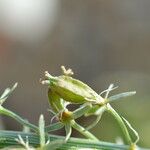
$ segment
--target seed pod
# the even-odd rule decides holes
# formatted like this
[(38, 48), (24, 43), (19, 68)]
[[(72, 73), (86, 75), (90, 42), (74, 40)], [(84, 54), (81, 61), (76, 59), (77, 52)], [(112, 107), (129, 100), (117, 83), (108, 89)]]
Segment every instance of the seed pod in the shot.
[(66, 101), (73, 103), (77, 103), (81, 104), (87, 102), (99, 103), (103, 103), (103, 98), (99, 95), (92, 89), (87, 85), (79, 80), (73, 78), (69, 76), (64, 75), (56, 77), (54, 77), (48, 74), (48, 75), (45, 76), (48, 77), (49, 85), (49, 87), (51, 90), (52, 91), (58, 95)]
[(65, 108), (65, 103), (63, 99), (61, 98), (54, 92), (50, 89), (48, 91), (48, 96), (50, 105), (53, 111), (57, 114), (58, 113)]

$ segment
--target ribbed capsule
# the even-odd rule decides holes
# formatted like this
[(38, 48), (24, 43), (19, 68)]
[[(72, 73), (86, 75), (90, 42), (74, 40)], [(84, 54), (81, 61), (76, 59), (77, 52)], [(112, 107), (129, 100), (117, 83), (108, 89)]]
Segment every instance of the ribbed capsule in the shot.
[(99, 103), (103, 103), (103, 98), (99, 95), (92, 89), (86, 84), (79, 80), (73, 78), (69, 76), (64, 75), (56, 77), (50, 76), (49, 77), (49, 87), (51, 90), (52, 91), (57, 94), (66, 101), (73, 103), (77, 103), (81, 104), (87, 102)]
[(65, 103), (63, 99), (58, 96), (60, 95), (58, 95), (50, 89), (48, 89), (48, 96), (50, 105), (52, 109), (56, 114), (60, 112), (60, 111), (64, 109), (65, 105)]

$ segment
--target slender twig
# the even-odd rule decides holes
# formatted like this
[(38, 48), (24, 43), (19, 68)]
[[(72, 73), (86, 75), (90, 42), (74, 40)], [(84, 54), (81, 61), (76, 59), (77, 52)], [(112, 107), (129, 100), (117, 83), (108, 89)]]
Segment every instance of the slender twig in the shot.
[(20, 116), (9, 110), (0, 105), (0, 114), (2, 114), (10, 117), (14, 119), (18, 122), (24, 126), (26, 126), (33, 130), (37, 132), (38, 131), (38, 127), (30, 123), (26, 120), (20, 117)]

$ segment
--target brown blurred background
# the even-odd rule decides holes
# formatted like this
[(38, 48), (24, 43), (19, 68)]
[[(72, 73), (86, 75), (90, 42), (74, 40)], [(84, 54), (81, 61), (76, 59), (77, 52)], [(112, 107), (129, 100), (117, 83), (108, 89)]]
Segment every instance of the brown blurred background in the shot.
[[(18, 0), (1, 0), (0, 5), (0, 91), (2, 92), (6, 87), (11, 86), (16, 82), (20, 84), (13, 94), (5, 104), (8, 108), (20, 114), (25, 118), (27, 118), (32, 122), (37, 123), (40, 114), (44, 113), (48, 124), (50, 120), (50, 116), (47, 111), (48, 105), (46, 93), (48, 89), (39, 83), (39, 78), (43, 77), (43, 71), (48, 70), (51, 74), (60, 75), (60, 66), (64, 65), (73, 69), (76, 77), (89, 84), (94, 89), (99, 92), (107, 88), (110, 83), (118, 84), (120, 88), (111, 93), (116, 93), (133, 90), (137, 91), (136, 96), (131, 97), (123, 101), (112, 104), (123, 116), (127, 118), (139, 133), (141, 138), (140, 145), (145, 146), (150, 146), (149, 142), (150, 122), (149, 114), (150, 98), (150, 39), (150, 0), (128, 0), (124, 1), (116, 0), (77, 0)], [(105, 114), (99, 124), (92, 130), (100, 139), (114, 142), (116, 137), (121, 136), (120, 131), (117, 125), (109, 115)], [(17, 130), (22, 128), (13, 120), (3, 117), (4, 127), (7, 129)], [(82, 123), (87, 125), (86, 121)]]

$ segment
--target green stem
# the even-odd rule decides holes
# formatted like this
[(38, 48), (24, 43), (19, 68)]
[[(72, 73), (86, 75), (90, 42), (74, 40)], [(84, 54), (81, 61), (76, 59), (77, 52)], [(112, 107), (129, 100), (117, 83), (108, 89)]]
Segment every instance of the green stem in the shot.
[[(61, 145), (60, 150), (71, 150), (80, 149), (84, 149), (105, 150), (129, 150), (129, 146), (125, 145), (119, 145), (115, 143), (111, 143), (102, 141), (96, 141), (84, 139), (78, 138), (70, 138), (67, 143)], [(14, 131), (6, 131), (2, 130), (4, 131), (0, 131), (0, 148), (3, 148), (9, 146), (13, 146), (18, 145), (17, 141), (14, 139), (18, 138), (18, 135), (22, 135), (21, 136), (24, 140), (25, 142), (26, 138), (27, 137), (28, 137), (30, 146), (38, 147), (39, 145), (39, 136), (35, 134), (31, 133), (26, 133)], [(62, 140), (66, 138), (65, 137), (53, 135), (49, 134), (49, 140), (52, 141)], [(139, 150), (150, 150), (150, 149), (146, 149), (138, 147)]]
[(83, 127), (78, 124), (73, 120), (71, 122), (71, 126), (78, 131), (83, 135), (89, 139), (97, 141), (99, 141), (99, 139), (97, 138), (91, 133)]
[(24, 126), (26, 126), (33, 130), (37, 132), (38, 131), (38, 127), (30, 123), (26, 120), (20, 117), (20, 116), (9, 110), (4, 108), (4, 107), (0, 105), (0, 114), (2, 114), (10, 117), (14, 119), (18, 122)]
[(133, 143), (129, 133), (126, 126), (124, 122), (118, 113), (113, 109), (109, 103), (105, 106), (107, 107), (107, 111), (113, 115), (111, 116), (115, 116), (114, 117), (118, 122), (123, 132), (128, 143), (129, 144), (131, 145)]

